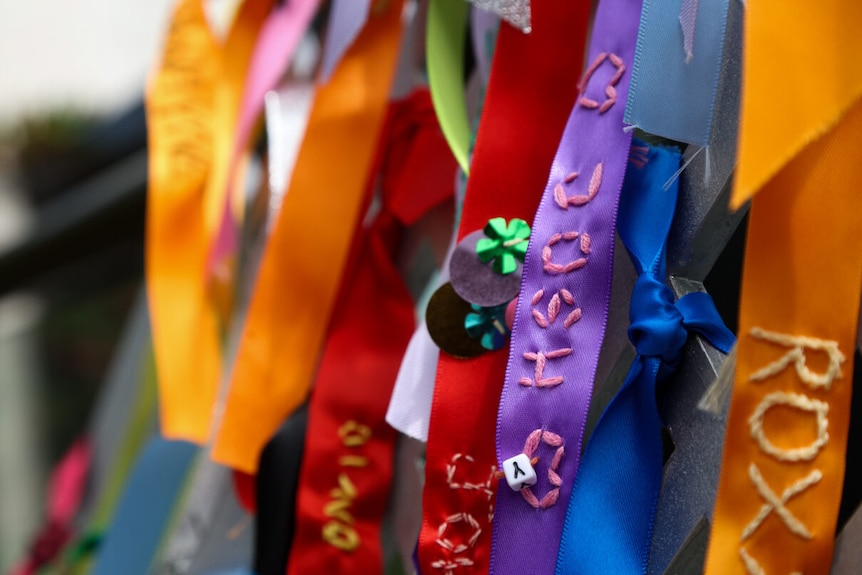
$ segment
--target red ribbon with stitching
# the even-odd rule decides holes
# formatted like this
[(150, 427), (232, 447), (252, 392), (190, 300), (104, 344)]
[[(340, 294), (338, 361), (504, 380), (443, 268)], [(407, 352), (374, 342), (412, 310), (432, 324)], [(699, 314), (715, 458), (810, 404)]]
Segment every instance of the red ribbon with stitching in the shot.
[(287, 574), (328, 573), (381, 573), (383, 569), (380, 531), (390, 492), (397, 432), (385, 422), (385, 413), (403, 354), (414, 329), (414, 303), (404, 284), (394, 261), (403, 227), (416, 223), (426, 212), (452, 196), (456, 164), (438, 126), (428, 92), (424, 90), (391, 105), (378, 156), (381, 191), (381, 209), (370, 228), (359, 232), (350, 261), (354, 263), (343, 280), (311, 402), (297, 501), (296, 529)]
[[(517, 218), (531, 221), (542, 194), (552, 160), (577, 93), (577, 83), (582, 64), (590, 3), (565, 0), (532, 3), (532, 32), (526, 35), (502, 23), (477, 138), (458, 239), (483, 227), (492, 217)], [(458, 575), (487, 572), (490, 554), (496, 455), (495, 444), (497, 410), (507, 362), (506, 348), (469, 360), (457, 359), (441, 351), (434, 394), (427, 449), (426, 479), (419, 553), (422, 574)]]

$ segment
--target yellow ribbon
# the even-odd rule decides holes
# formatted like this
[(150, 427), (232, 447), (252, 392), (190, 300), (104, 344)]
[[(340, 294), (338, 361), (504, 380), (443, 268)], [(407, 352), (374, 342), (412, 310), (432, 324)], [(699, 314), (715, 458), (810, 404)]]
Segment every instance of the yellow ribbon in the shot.
[(242, 5), (226, 41), (221, 46), (208, 27), (200, 0), (180, 0), (174, 13), (160, 66), (150, 80), (147, 96), (148, 130), (150, 154), (146, 241), (146, 274), (159, 386), (162, 433), (167, 437), (202, 442), (208, 437), (221, 367), (217, 290), (207, 281), (206, 266), (208, 253), (217, 232), (226, 191), (227, 169), (243, 84), (256, 33), (269, 12), (273, 0), (248, 0)]
[(255, 472), (259, 451), (284, 419), (304, 400), (311, 384), (355, 227), (358, 223), (397, 58), (401, 28), (402, 0), (381, 0), (374, 3), (367, 25), (345, 56), (329, 83), (319, 88), (291, 182), (272, 235), (266, 247), (248, 313), (221, 424), (214, 443), (213, 459), (246, 472)]

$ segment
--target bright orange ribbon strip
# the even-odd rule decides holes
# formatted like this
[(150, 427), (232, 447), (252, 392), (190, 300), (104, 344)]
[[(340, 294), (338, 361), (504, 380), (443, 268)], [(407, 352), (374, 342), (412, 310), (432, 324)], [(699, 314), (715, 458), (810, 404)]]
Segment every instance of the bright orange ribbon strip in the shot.
[(819, 573), (829, 572), (844, 474), (860, 291), (862, 287), (862, 176), (856, 164), (862, 141), (862, 102), (856, 103), (831, 132), (803, 151), (772, 178), (754, 200), (751, 211), (743, 275), (737, 369), (706, 571), (707, 575)]
[(373, 5), (368, 23), (339, 66), (329, 83), (318, 90), (293, 176), (272, 235), (265, 250), (244, 330), (221, 425), (214, 440), (213, 459), (249, 473), (256, 469), (259, 452), (288, 413), (292, 412), (306, 397), (313, 378), (344, 267), (361, 214), (362, 200), (383, 119), (396, 63), (401, 31), (401, 0), (380, 0)]
[(829, 131), (862, 95), (862, 75), (859, 63), (862, 59), (862, 44), (859, 40), (859, 32), (862, 28), (862, 3), (843, 0), (822, 0), (790, 4), (781, 0), (759, 0), (746, 3), (741, 128), (739, 143), (739, 162), (732, 202), (734, 208), (740, 207), (780, 171), (782, 167), (805, 147)]
[(274, 0), (247, 0), (241, 7), (227, 38), (221, 46), (209, 29), (200, 0), (181, 0), (175, 10), (160, 66), (151, 78), (147, 95), (148, 131), (150, 154), (146, 241), (146, 273), (159, 385), (162, 432), (167, 437), (202, 442), (208, 437), (221, 368), (217, 290), (206, 279), (206, 258), (215, 236), (227, 188), (227, 169), (244, 81), (257, 32), (268, 14)]

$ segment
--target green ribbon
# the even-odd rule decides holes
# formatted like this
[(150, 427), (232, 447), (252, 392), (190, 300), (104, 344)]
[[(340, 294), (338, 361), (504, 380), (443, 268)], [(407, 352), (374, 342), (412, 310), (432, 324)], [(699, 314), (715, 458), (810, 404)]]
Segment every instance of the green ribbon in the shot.
[(444, 135), (454, 156), (465, 173), (469, 175), (469, 155), (471, 132), (464, 95), (464, 60), (466, 36), (465, 32), (467, 25), (470, 5), (463, 1), (432, 0), (429, 7), (426, 35), (426, 55), (430, 89), (435, 110)]

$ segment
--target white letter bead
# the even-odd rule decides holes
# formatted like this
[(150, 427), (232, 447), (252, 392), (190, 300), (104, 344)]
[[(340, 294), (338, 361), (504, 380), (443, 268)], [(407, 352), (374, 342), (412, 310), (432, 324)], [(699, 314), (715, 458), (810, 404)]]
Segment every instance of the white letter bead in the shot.
[(537, 476), (529, 457), (522, 453), (503, 461), (503, 470), (508, 484), (512, 490), (519, 491), (525, 487), (537, 484)]

